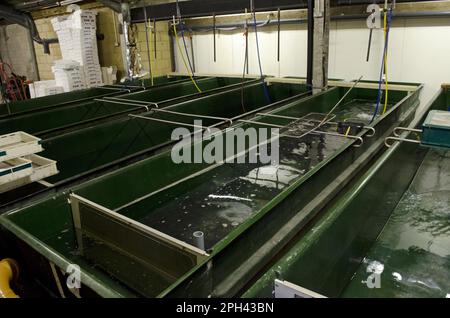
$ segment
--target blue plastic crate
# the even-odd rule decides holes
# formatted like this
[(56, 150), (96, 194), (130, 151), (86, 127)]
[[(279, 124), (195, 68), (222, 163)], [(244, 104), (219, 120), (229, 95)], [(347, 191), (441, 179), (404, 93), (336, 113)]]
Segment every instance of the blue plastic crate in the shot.
[(450, 148), (450, 111), (442, 111), (434, 110), (429, 112), (429, 113), (423, 124), (423, 131), (421, 141), (423, 145), (431, 146), (444, 147)]

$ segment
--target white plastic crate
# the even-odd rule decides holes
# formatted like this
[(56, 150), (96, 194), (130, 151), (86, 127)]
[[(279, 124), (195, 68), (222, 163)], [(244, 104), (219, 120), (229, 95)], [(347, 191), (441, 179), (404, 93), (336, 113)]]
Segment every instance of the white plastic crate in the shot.
[(0, 136), (0, 162), (3, 162), (12, 159), (36, 153), (42, 151), (43, 149), (40, 143), (41, 139), (33, 136), (22, 131), (12, 133)]
[(33, 171), (33, 169), (31, 161), (23, 158), (15, 158), (13, 159), (7, 160), (3, 162), (0, 162), (0, 186), (4, 186), (19, 179), (27, 177), (31, 175)]
[(28, 175), (24, 175), (21, 177), (4, 184), (0, 184), (0, 193), (8, 191), (25, 185), (34, 182), (42, 180), (58, 173), (56, 161), (49, 159), (33, 154), (20, 159), (30, 163), (31, 167), (31, 171)]
[(53, 160), (34, 154), (23, 157), (32, 162), (33, 172), (30, 176), (30, 181), (33, 182), (38, 181), (59, 173), (57, 166), (57, 161)]

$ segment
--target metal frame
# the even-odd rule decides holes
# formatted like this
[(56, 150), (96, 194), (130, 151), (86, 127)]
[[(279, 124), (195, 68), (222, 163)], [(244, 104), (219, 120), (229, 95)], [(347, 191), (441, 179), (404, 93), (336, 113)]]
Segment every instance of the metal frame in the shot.
[(188, 251), (197, 256), (197, 260), (198, 262), (209, 256), (206, 252), (194, 246), (179, 240), (173, 237), (120, 214), (109, 209), (101, 205), (91, 201), (81, 196), (72, 193), (69, 197), (74, 223), (77, 240), (80, 249), (82, 249), (82, 240), (81, 236), (82, 226), (79, 209), (80, 203), (96, 210), (96, 211), (108, 216), (120, 223), (124, 223), (129, 226), (143, 233), (161, 240), (166, 243), (179, 249)]
[(275, 279), (274, 284), (274, 297), (277, 298), (327, 298), (327, 297), (292, 283), (284, 280)]
[[(343, 137), (351, 139), (359, 140), (361, 142), (358, 144), (352, 146), (356, 147), (361, 147), (364, 141), (362, 137), (351, 135), (346, 135), (337, 133), (327, 132), (315, 130), (310, 130), (306, 135), (310, 134), (319, 135), (328, 135), (338, 137)], [(240, 122), (255, 124), (277, 128), (284, 129), (282, 128), (286, 128), (291, 124), (285, 125), (279, 125), (261, 122), (250, 120), (237, 120)], [(303, 136), (298, 136), (281, 133), (277, 136), (291, 138), (303, 139), (305, 137)]]
[(401, 127), (398, 127), (394, 128), (393, 133), (395, 137), (389, 137), (385, 138), (385, 146), (389, 148), (393, 146), (394, 145), (389, 142), (391, 141), (408, 142), (412, 143), (421, 144), (421, 140), (419, 139), (412, 139), (401, 137), (399, 131), (408, 132), (418, 133), (422, 133), (423, 131), (424, 130), (409, 128)]
[(146, 102), (146, 105), (144, 105), (137, 103), (133, 103), (122, 100), (110, 99), (105, 99), (94, 99), (95, 101), (102, 102), (106, 102), (114, 104), (118, 104), (130, 106), (140, 107), (145, 108), (147, 112), (149, 112), (151, 108), (152, 105), (158, 108), (158, 104), (156, 103), (150, 102)]
[[(330, 132), (319, 131), (316, 129), (326, 124), (334, 125), (338, 125), (338, 123), (330, 121), (336, 117), (335, 115), (331, 115), (329, 119), (324, 121), (313, 119), (307, 119), (308, 116), (315, 115), (326, 115), (321, 113), (316, 113), (312, 112), (314, 113), (309, 113), (301, 117), (296, 117), (264, 113), (259, 113), (255, 114), (265, 117), (269, 117), (287, 119), (295, 121), (285, 125), (279, 125), (261, 122), (250, 120), (237, 120), (240, 122), (262, 125), (282, 129), (286, 128), (291, 125), (304, 120), (307, 122), (302, 122), (302, 124), (309, 125), (314, 125), (310, 122), (316, 122), (320, 124), (314, 129), (306, 133), (308, 134), (321, 134), (339, 137), (343, 137), (357, 140), (361, 143), (353, 145), (355, 147), (360, 147), (364, 141), (362, 137), (351, 135), (342, 134)], [(362, 127), (373, 132), (369, 135), (365, 136), (369, 138), (372, 137), (376, 134), (376, 130), (373, 127), (367, 126)], [(278, 134), (282, 137), (295, 138), (301, 139), (305, 136), (298, 136), (286, 134)]]
[[(163, 109), (155, 108), (157, 109), (152, 109), (151, 112), (160, 112), (174, 114), (189, 117), (193, 117), (209, 119), (215, 119), (220, 120), (223, 122), (229, 121), (228, 122), (230, 123), (230, 127), (233, 123), (233, 120), (229, 118), (213, 116), (203, 115), (196, 114), (190, 113), (186, 113), (174, 111)], [(145, 112), (144, 114), (141, 115), (145, 115)]]

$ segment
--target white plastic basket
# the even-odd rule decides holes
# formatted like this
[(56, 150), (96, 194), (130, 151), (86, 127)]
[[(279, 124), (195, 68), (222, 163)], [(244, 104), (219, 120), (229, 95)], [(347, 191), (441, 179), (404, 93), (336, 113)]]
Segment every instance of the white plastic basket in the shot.
[(16, 159), (11, 159), (0, 163), (0, 186), (6, 185), (19, 179), (27, 177), (31, 175), (33, 171), (32, 163), (30, 160), (22, 158), (14, 158)]
[(31, 135), (22, 131), (18, 131), (20, 132), (16, 132), (0, 136), (0, 162), (3, 162), (12, 159), (36, 153), (42, 151), (43, 149), (40, 143), (41, 139)]
[(10, 179), (7, 183), (0, 184), (0, 193), (1, 193), (23, 186), (30, 183), (42, 180), (58, 173), (57, 165), (56, 161), (33, 154), (27, 156), (23, 158), (13, 159), (16, 160), (20, 160), (28, 162), (30, 166), (30, 170), (27, 175), (23, 174), (21, 175), (16, 174), (14, 179)]

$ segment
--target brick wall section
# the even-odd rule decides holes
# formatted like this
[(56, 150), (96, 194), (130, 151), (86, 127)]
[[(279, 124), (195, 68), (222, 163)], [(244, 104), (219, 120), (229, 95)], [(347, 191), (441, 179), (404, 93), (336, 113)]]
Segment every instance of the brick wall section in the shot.
[[(168, 22), (161, 21), (156, 23), (156, 58), (155, 60), (154, 47), (154, 35), (151, 28), (148, 33), (150, 50), (151, 64), (153, 75), (156, 76), (164, 75), (171, 72), (172, 68), (170, 44), (170, 37), (168, 31), (169, 26)], [(138, 34), (137, 39), (137, 48), (140, 53), (142, 66), (145, 71), (148, 71), (148, 58), (146, 41), (145, 26), (144, 22), (137, 25)]]
[[(59, 44), (50, 44), (50, 55), (44, 53), (43, 46), (35, 42), (34, 45), (40, 78), (42, 80), (50, 80), (54, 78), (51, 68), (53, 61), (56, 60), (61, 59), (62, 57), (60, 49)], [(46, 18), (34, 21), (39, 32), (40, 37), (44, 39), (52, 39), (57, 37), (50, 22), (51, 18)]]

